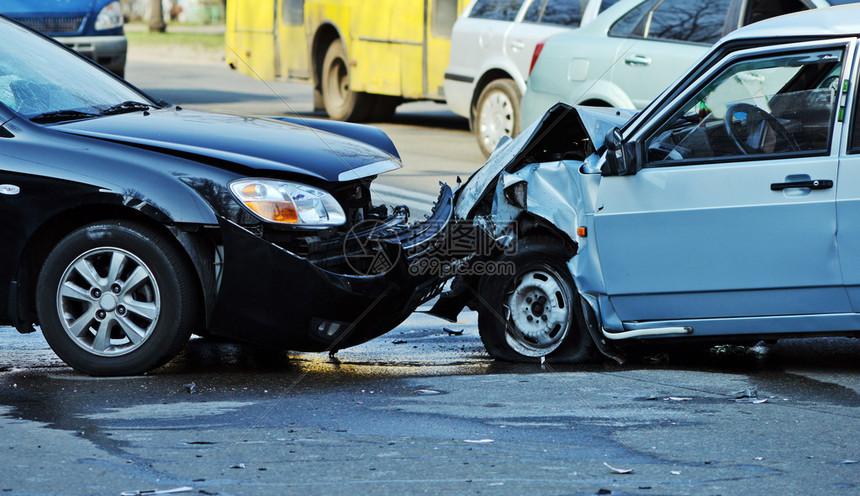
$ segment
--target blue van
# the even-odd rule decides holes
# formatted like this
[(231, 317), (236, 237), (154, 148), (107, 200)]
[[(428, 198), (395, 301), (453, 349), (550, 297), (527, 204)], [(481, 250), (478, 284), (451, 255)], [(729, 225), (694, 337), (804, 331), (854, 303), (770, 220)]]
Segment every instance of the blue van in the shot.
[(46, 35), (51, 37), (102, 65), (119, 76), (123, 78), (126, 61), (127, 41), (123, 29), (124, 22), (120, 2), (116, 0), (3, 0), (0, 4), (0, 13)]

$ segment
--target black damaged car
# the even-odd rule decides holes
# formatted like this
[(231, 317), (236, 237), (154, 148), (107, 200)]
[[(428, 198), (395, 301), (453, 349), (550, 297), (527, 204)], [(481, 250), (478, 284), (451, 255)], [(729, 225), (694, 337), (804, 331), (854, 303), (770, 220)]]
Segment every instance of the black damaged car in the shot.
[(369, 184), (376, 175), (401, 167), (398, 152), (385, 134), (373, 128), (335, 122), (261, 118), (198, 112), (157, 101), (59, 44), (5, 18), (0, 18), (0, 283), (0, 322), (29, 333), (38, 325), (55, 353), (73, 368), (92, 375), (137, 374), (159, 366), (177, 354), (193, 332), (305, 351), (330, 351), (364, 342), (394, 328), (417, 306), (439, 292), (439, 280), (414, 275), (409, 267), (432, 248), (451, 215), (451, 191), (445, 186), (429, 220), (410, 225), (406, 209), (372, 205)]

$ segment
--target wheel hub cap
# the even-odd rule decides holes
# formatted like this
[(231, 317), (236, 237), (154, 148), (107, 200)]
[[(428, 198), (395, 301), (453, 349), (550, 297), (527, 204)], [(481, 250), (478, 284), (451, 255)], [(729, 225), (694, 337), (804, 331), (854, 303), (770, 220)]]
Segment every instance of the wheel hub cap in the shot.
[(518, 279), (508, 298), (509, 322), (507, 340), (511, 347), (525, 356), (543, 356), (552, 352), (562, 343), (571, 325), (570, 291), (566, 287), (558, 274), (550, 269), (530, 271)]
[(117, 299), (111, 294), (106, 294), (99, 300), (99, 304), (102, 310), (109, 312), (115, 310), (118, 305)]

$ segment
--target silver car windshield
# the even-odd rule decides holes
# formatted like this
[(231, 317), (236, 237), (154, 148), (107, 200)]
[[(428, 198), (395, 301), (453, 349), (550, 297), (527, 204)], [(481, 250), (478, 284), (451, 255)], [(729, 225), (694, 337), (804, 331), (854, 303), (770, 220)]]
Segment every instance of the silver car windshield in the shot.
[(45, 123), (96, 116), (101, 114), (134, 109), (143, 109), (154, 104), (144, 96), (118, 81), (107, 73), (81, 59), (73, 53), (69, 52), (13, 23), (0, 19), (0, 70), (0, 102), (23, 117)]

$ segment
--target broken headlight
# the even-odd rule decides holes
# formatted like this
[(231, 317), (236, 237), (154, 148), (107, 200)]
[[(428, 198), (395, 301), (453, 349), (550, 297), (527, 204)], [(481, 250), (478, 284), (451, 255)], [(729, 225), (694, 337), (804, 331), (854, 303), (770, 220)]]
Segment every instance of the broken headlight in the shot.
[(311, 226), (339, 226), (345, 223), (346, 217), (343, 209), (333, 196), (326, 191), (298, 183), (265, 179), (244, 179), (231, 182), (229, 186), (232, 193), (238, 201), (250, 210), (258, 217), (269, 222), (284, 224)]

